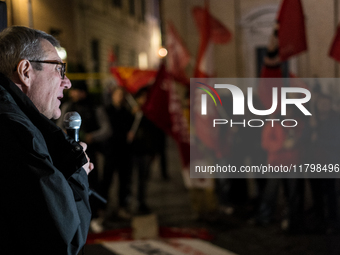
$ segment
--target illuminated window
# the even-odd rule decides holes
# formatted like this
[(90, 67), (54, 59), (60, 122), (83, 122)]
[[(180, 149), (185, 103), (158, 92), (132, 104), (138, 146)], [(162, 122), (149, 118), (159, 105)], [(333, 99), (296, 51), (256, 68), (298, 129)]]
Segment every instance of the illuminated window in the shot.
[(148, 58), (146, 53), (145, 52), (141, 52), (138, 56), (138, 64), (140, 69), (147, 69), (148, 67)]

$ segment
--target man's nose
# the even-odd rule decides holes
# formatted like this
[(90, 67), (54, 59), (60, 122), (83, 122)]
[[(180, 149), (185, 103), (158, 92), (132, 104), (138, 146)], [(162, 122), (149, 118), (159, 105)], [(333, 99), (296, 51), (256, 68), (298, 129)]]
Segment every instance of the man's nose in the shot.
[(62, 83), (65, 88), (66, 89), (70, 89), (72, 85), (71, 82), (67, 76), (65, 74), (64, 80), (63, 78)]

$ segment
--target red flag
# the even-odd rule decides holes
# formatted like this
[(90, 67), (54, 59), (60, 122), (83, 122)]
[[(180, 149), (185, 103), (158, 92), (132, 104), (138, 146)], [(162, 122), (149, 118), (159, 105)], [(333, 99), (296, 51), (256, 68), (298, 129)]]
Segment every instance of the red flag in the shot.
[(119, 84), (127, 89), (127, 91), (133, 94), (137, 92), (140, 88), (144, 87), (149, 84), (153, 81), (158, 71), (154, 70), (141, 70), (136, 68), (128, 67), (111, 67), (110, 70), (111, 72), (117, 80)]
[[(195, 21), (200, 33), (200, 44), (195, 69), (194, 77), (199, 78), (206, 78), (214, 76), (213, 49), (213, 44), (227, 44), (231, 39), (231, 34), (226, 27), (209, 13), (209, 8), (207, 0), (205, 3), (205, 8), (199, 7), (193, 7), (193, 14)], [(216, 128), (214, 133), (211, 133), (211, 128), (210, 124), (214, 119), (218, 118), (217, 108), (212, 105), (208, 105), (209, 113), (206, 115), (201, 115), (200, 104), (203, 91), (199, 89), (195, 86), (190, 89), (195, 89), (192, 101), (194, 115), (194, 119), (193, 123), (197, 137), (201, 140), (206, 147), (214, 151), (217, 156), (221, 156), (219, 132)], [(207, 104), (213, 104), (212, 100), (208, 100)]]
[(198, 78), (203, 77), (210, 77), (214, 75), (213, 56), (213, 44), (224, 44), (228, 43), (231, 39), (231, 34), (229, 30), (219, 21), (215, 18), (210, 15), (209, 10), (208, 2), (206, 0), (205, 4), (205, 8), (199, 7), (193, 7), (193, 14), (195, 21), (200, 33), (200, 44), (196, 64), (194, 76)]
[(331, 50), (330, 48), (329, 56), (333, 58), (337, 61), (340, 62), (340, 23), (337, 28), (337, 31), (332, 43)]
[[(278, 85), (274, 78), (282, 78), (282, 73), (281, 68), (280, 66), (276, 66), (272, 67), (264, 65), (262, 68), (259, 82), (258, 91), (258, 95), (261, 102), (264, 107), (264, 109), (269, 109), (272, 105), (272, 91), (273, 87), (278, 87), (278, 90), (279, 96), (281, 92), (280, 92), (282, 85), (280, 82)], [(278, 105), (277, 109), (280, 109), (280, 105)], [(269, 79), (272, 78), (274, 79)], [(280, 101), (280, 96), (279, 98)]]
[[(218, 20), (210, 15), (209, 10), (208, 1), (205, 1), (205, 7), (193, 7), (193, 14), (195, 21), (200, 33), (200, 44), (194, 73), (194, 77), (200, 78), (214, 77), (213, 46), (215, 44), (223, 44), (228, 43), (231, 39), (231, 34), (227, 28)], [(194, 119), (193, 123), (196, 135), (203, 143), (206, 147), (216, 152), (216, 156), (220, 156), (219, 135), (219, 131), (217, 128), (214, 133), (211, 133), (211, 129), (210, 124), (214, 119), (218, 118), (217, 108), (211, 105), (207, 107), (210, 111), (207, 115), (201, 115), (200, 107), (201, 97), (203, 91), (194, 87), (190, 89), (195, 89), (192, 101), (194, 115)], [(214, 104), (212, 101), (208, 100), (207, 104)]]
[(280, 11), (278, 17), (278, 23), (279, 27), (278, 30), (279, 48), (279, 52), (281, 61), (285, 61), (290, 57), (306, 50), (307, 50), (306, 34), (305, 29), (305, 24), (303, 10), (302, 5), (300, 0), (283, 0)]
[[(264, 58), (264, 64), (261, 71), (258, 92), (259, 98), (265, 109), (269, 109), (272, 105), (272, 91), (273, 87), (278, 87), (278, 106), (275, 112), (276, 113), (280, 111), (281, 103), (281, 89), (284, 85), (282, 80), (283, 76), (281, 65), (282, 61), (287, 60), (289, 57), (307, 49), (303, 14), (302, 7), (300, 0), (284, 0), (281, 6), (278, 19), (278, 23), (275, 28), (269, 42), (267, 49), (267, 54)], [(285, 86), (296, 86), (303, 84), (294, 80), (290, 80), (289, 84), (285, 84)], [(289, 73), (290, 78), (296, 77)]]
[(168, 58), (167, 56), (168, 63), (167, 67), (169, 73), (173, 75), (173, 76), (177, 81), (186, 85), (190, 84), (189, 80), (185, 73), (185, 68), (190, 61), (190, 54), (187, 48), (176, 30), (174, 26), (171, 22), (167, 22), (166, 37), (166, 46), (168, 50)]
[(190, 154), (189, 139), (188, 124), (186, 119), (183, 114), (181, 102), (175, 90), (175, 85), (170, 75), (166, 72), (164, 63), (162, 64), (156, 78), (155, 82), (151, 88), (148, 97), (146, 104), (143, 107), (143, 111), (146, 117), (166, 133), (174, 138), (178, 145), (182, 161), (184, 167), (188, 167), (190, 162)]
[(210, 38), (215, 44), (224, 44), (228, 43), (231, 39), (232, 37), (231, 33), (224, 24), (223, 24), (209, 13), (209, 10), (208, 3), (206, 0), (205, 4), (205, 8), (199, 7), (194, 7), (193, 9), (193, 13), (196, 24), (200, 31), (201, 36), (206, 36)]

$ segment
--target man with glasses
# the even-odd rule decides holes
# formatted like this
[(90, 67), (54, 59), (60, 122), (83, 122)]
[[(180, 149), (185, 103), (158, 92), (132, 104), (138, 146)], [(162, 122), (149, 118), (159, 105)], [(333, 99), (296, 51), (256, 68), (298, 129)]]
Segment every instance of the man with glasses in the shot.
[(0, 216), (1, 248), (7, 254), (77, 254), (85, 243), (91, 216), (89, 201), (88, 175), (93, 167), (84, 151), (87, 147), (85, 143), (78, 144), (72, 139), (66, 136), (64, 132), (49, 119), (58, 119), (61, 113), (59, 108), (64, 89), (68, 89), (72, 86), (65, 74), (65, 67), (55, 49), (59, 44), (55, 38), (41, 31), (23, 27), (12, 27), (4, 30), (0, 33), (0, 179), (0, 191), (1, 205)]

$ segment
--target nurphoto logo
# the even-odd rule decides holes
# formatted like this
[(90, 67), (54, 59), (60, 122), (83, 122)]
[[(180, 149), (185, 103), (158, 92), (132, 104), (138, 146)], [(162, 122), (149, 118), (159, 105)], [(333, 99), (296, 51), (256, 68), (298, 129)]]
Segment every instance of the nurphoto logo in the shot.
[[(281, 116), (286, 116), (287, 105), (295, 105), (304, 115), (308, 116), (312, 115), (303, 104), (311, 100), (311, 95), (310, 91), (304, 88), (294, 87), (280, 87), (281, 103), (280, 107), (281, 111)], [(233, 115), (245, 115), (245, 97), (243, 91), (235, 85), (229, 84), (215, 84), (213, 87), (201, 82), (195, 82), (211, 89), (220, 101), (222, 107), (222, 102), (219, 95), (215, 89), (227, 89), (231, 92), (233, 104)], [(233, 122), (231, 118), (230, 120), (224, 119), (213, 119), (213, 128), (217, 125), (230, 123), (231, 127), (236, 124), (243, 125), (245, 128), (247, 122), (249, 127), (262, 127), (266, 121), (272, 122), (272, 128), (275, 121), (280, 121), (282, 126), (285, 127), (294, 127), (298, 124), (296, 120), (292, 119), (286, 119), (282, 120), (276, 119), (265, 119), (265, 121), (261, 119), (251, 119), (246, 122), (245, 118), (242, 122)], [(247, 105), (250, 112), (258, 116), (267, 116), (273, 114), (277, 110), (278, 104), (278, 87), (272, 87), (272, 106), (268, 109), (262, 110), (254, 108), (253, 99), (253, 87), (247, 87)], [(214, 96), (206, 89), (199, 87), (197, 87), (207, 93), (201, 95), (201, 115), (207, 115), (207, 95), (209, 95), (217, 106)], [(293, 93), (296, 95), (303, 94), (305, 97), (289, 98), (288, 93)], [(293, 122), (293, 125), (288, 125), (287, 122)], [(258, 125), (254, 125), (254, 123), (258, 123)]]
[[(214, 97), (208, 90), (201, 87), (198, 87), (198, 89), (200, 89), (206, 92), (207, 94), (202, 94), (201, 97), (201, 113), (202, 115), (206, 115), (207, 113), (207, 95), (208, 93), (213, 100), (215, 104), (216, 107), (217, 105), (216, 101)], [(211, 90), (212, 90), (219, 100), (219, 101), (222, 107), (222, 102), (220, 98), (220, 97), (215, 89), (211, 86), (207, 84), (201, 82), (197, 82), (195, 83), (203, 85), (205, 86)]]

